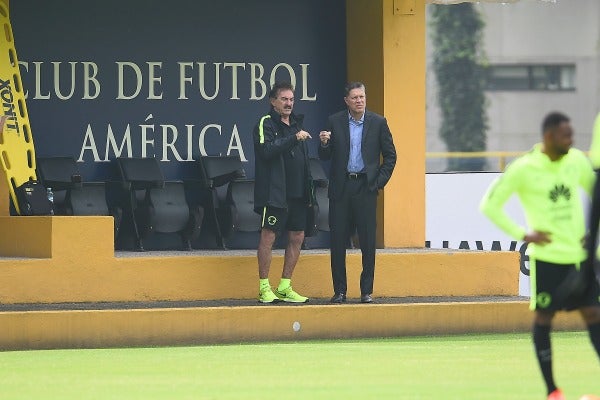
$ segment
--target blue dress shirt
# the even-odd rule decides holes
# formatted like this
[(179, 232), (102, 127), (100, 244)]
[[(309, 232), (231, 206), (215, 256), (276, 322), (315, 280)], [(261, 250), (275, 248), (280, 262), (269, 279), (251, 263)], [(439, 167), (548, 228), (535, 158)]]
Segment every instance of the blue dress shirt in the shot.
[(364, 122), (364, 112), (360, 120), (354, 120), (350, 113), (349, 114), (350, 147), (349, 161), (348, 159), (347, 171), (351, 173), (359, 173), (364, 171), (364, 163), (362, 158), (361, 147), (362, 138)]

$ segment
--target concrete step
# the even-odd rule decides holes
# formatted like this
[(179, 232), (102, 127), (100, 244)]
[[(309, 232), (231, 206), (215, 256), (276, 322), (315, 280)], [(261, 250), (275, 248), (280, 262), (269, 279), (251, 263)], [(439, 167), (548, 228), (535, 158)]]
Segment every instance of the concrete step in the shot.
[[(348, 304), (330, 305), (327, 298), (314, 298), (307, 304), (286, 304), (264, 305), (252, 300), (223, 300), (168, 302), (120, 302), (0, 305), (0, 349), (4, 350), (186, 345), (299, 340), (410, 336), (419, 335), (443, 335), (464, 333), (519, 332), (530, 331), (532, 318), (527, 299), (515, 296), (486, 296), (482, 297), (424, 297), (378, 298), (376, 304), (360, 304), (357, 299), (349, 299)], [(584, 328), (577, 313), (560, 313), (554, 326), (559, 330), (576, 330)]]

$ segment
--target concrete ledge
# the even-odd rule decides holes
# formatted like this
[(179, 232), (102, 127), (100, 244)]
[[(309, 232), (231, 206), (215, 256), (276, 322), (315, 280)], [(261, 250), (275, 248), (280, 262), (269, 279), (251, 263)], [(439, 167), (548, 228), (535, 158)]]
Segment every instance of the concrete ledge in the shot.
[(55, 258), (81, 261), (82, 254), (105, 258), (112, 257), (113, 253), (114, 234), (112, 217), (93, 216), (77, 217), (55, 216), (0, 216), (0, 224), (3, 228), (0, 232), (0, 256), (5, 257), (40, 258)]
[[(440, 335), (466, 333), (505, 332), (523, 332), (530, 331), (532, 316), (525, 301), (491, 301), (362, 305), (361, 304), (331, 305), (218, 307), (111, 310), (18, 311), (0, 312), (0, 350), (67, 348), (82, 348), (181, 345), (343, 338), (390, 337), (416, 335)], [(576, 330), (584, 328), (577, 313), (561, 313), (554, 326), (559, 330)], [(300, 324), (298, 332), (293, 329), (294, 321)]]
[[(0, 303), (37, 303), (180, 300), (225, 299), (251, 299), (257, 295), (257, 266), (255, 252), (189, 252), (184, 255), (156, 256), (149, 252), (133, 257), (115, 257), (113, 247), (113, 226), (111, 217), (0, 217), (0, 255), (13, 257), (0, 260)], [(437, 296), (518, 295), (519, 254), (515, 252), (463, 251), (416, 249), (386, 249), (378, 252), (375, 282), (375, 293), (377, 297)], [(293, 284), (298, 291), (310, 297), (329, 297), (332, 293), (329, 253), (321, 250), (303, 252), (294, 274)], [(349, 253), (347, 261), (349, 296), (358, 297), (361, 266), (361, 253), (354, 251)], [(273, 285), (277, 283), (282, 270), (283, 257), (281, 252), (274, 254), (270, 277)]]

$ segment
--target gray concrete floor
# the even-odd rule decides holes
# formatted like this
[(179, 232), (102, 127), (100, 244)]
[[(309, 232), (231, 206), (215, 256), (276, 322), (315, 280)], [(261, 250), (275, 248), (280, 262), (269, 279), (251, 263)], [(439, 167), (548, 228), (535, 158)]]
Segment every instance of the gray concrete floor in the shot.
[[(261, 304), (257, 300), (245, 299), (231, 299), (188, 301), (157, 301), (135, 302), (105, 302), (83, 303), (60, 303), (44, 304), (38, 303), (16, 304), (0, 304), (0, 312), (46, 311), (59, 310), (116, 310), (139, 309), (182, 308), (213, 307), (267, 306), (298, 307), (309, 305), (329, 305), (333, 307), (343, 307), (349, 304), (360, 304), (360, 299), (349, 298), (346, 304), (329, 304), (329, 298), (311, 298), (308, 303), (300, 304), (283, 303), (269, 304)], [(450, 303), (473, 302), (493, 302), (528, 301), (528, 297), (514, 296), (444, 296), (442, 297), (411, 297), (375, 298), (374, 305), (381, 304), (404, 304), (427, 303)]]

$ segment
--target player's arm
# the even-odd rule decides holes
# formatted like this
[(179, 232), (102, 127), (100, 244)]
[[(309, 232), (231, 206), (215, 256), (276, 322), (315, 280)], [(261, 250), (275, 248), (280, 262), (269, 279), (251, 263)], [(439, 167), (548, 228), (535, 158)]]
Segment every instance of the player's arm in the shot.
[(591, 161), (585, 157), (582, 152), (581, 168), (580, 181), (580, 185), (591, 198), (594, 189), (594, 185), (596, 181), (596, 174), (593, 169)]
[(593, 128), (592, 140), (589, 155), (591, 161), (594, 169), (600, 169), (600, 112), (596, 117)]
[[(599, 218), (600, 213), (598, 202), (599, 201), (597, 192), (599, 188), (595, 188), (596, 178), (596, 173), (593, 169), (591, 160), (587, 158), (583, 152), (578, 152), (579, 156), (579, 171), (580, 169), (579, 178), (580, 176), (579, 183), (580, 187), (586, 192), (591, 200), (590, 221)], [(594, 232), (588, 232), (581, 240), (582, 246), (586, 247), (591, 235), (597, 234), (597, 222), (596, 225), (596, 230), (592, 229), (592, 224), (587, 225), (587, 228)], [(596, 205), (593, 204), (595, 196), (597, 198)]]
[[(298, 135), (292, 135), (288, 136), (278, 135), (274, 128), (274, 124), (270, 120), (270, 116), (264, 116), (259, 122), (254, 131), (255, 150), (259, 156), (265, 159), (272, 159), (291, 149), (299, 143)], [(303, 131), (306, 136), (308, 133)]]
[[(592, 186), (591, 201), (588, 224), (589, 231), (586, 249), (589, 255), (597, 254), (598, 235), (600, 222), (600, 170), (597, 169), (594, 173), (594, 182)], [(600, 121), (599, 117), (596, 121)], [(591, 150), (590, 155), (591, 157)]]
[[(519, 182), (519, 177), (510, 166), (506, 172), (492, 183), (483, 197), (480, 204), (480, 211), (502, 230), (510, 236), (518, 240), (525, 240), (527, 233), (526, 229), (515, 222), (505, 211), (504, 206), (509, 199), (517, 190)], [(536, 238), (532, 237), (528, 239), (536, 240)]]

